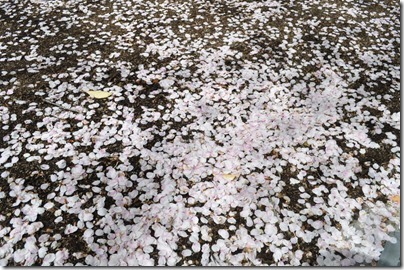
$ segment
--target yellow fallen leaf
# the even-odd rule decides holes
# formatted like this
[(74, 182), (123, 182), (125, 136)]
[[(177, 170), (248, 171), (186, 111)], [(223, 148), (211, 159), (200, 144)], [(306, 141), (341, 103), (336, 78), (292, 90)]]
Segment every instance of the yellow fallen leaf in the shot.
[(395, 195), (391, 197), (391, 200), (396, 203), (400, 203), (400, 196), (399, 195)]
[(222, 174), (222, 177), (226, 180), (230, 181), (235, 179), (237, 176), (238, 175), (230, 174)]
[(112, 95), (111, 94), (110, 92), (100, 91), (86, 91), (91, 97), (99, 99), (108, 98), (108, 97)]

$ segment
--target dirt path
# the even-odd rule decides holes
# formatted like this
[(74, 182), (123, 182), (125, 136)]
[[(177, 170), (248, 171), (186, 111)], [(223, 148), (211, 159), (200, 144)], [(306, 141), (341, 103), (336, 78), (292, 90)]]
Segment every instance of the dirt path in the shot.
[[(19, 266), (28, 265), (311, 265), (343, 266), (377, 263), (386, 241), (395, 241), (389, 234), (399, 227), (400, 148), (400, 5), (395, 1), (340, 1), (336, 4), (325, 1), (232, 1), (228, 0), (102, 1), (0, 1), (0, 265)], [(89, 89), (111, 93), (107, 99), (96, 99), (86, 94)]]

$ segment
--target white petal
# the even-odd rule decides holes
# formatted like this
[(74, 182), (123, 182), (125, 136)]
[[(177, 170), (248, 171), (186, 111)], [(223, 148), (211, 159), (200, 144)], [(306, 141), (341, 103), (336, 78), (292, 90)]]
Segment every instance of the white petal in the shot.
[(52, 263), (55, 259), (55, 255), (54, 253), (50, 253), (48, 254), (44, 257), (42, 265), (45, 266), (49, 266), (51, 262)]
[(192, 249), (195, 253), (196, 253), (200, 251), (201, 249), (201, 244), (200, 246), (199, 242), (195, 242), (194, 244), (193, 242)]
[(192, 251), (188, 249), (186, 249), (182, 251), (182, 255), (185, 257), (191, 256), (192, 255)]
[(39, 258), (43, 258), (45, 256), (48, 249), (47, 247), (42, 247), (38, 250), (38, 254)]
[(218, 233), (222, 238), (227, 239), (229, 238), (229, 234), (226, 230), (222, 229), (221, 228), (218, 232)]
[(273, 257), (276, 262), (280, 260), (282, 257), (282, 251), (280, 249), (276, 249), (273, 255)]
[(15, 252), (14, 251), (13, 257), (14, 261), (18, 263), (23, 261), (24, 259), (25, 261), (25, 257), (27, 253), (27, 250), (23, 249), (20, 249)]
[(276, 226), (271, 224), (266, 224), (265, 229), (265, 234), (268, 234), (266, 235), (271, 236), (277, 234), (277, 230), (278, 231)]

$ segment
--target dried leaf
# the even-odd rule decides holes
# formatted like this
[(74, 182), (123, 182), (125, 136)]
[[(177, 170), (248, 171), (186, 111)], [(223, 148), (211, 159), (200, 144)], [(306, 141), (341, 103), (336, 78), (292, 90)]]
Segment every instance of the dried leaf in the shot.
[(100, 91), (87, 91), (87, 92), (91, 97), (99, 99), (108, 98), (108, 97), (112, 95), (111, 94), (110, 92)]
[(237, 176), (238, 175), (230, 174), (222, 174), (222, 177), (226, 180), (230, 181), (235, 179)]
[(394, 202), (399, 204), (400, 202), (400, 196), (399, 195), (395, 195), (391, 197), (391, 200)]

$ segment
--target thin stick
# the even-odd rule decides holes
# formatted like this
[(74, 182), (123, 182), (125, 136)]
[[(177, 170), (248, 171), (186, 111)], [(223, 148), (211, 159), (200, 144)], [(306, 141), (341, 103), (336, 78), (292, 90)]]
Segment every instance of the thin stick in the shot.
[(44, 98), (44, 102), (58, 107), (62, 109), (77, 113), (81, 113), (78, 111), (73, 109), (67, 108), (65, 107), (52, 102), (45, 99)]

